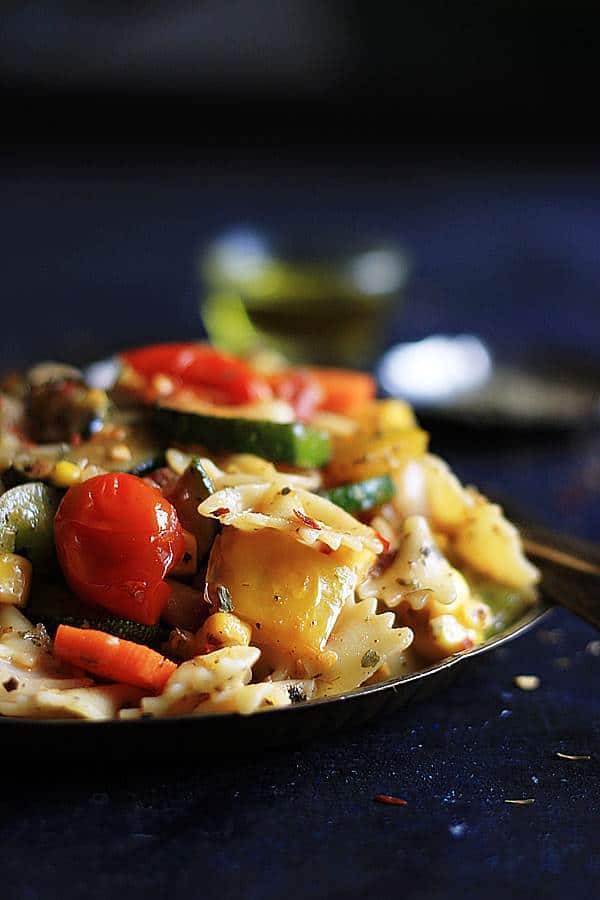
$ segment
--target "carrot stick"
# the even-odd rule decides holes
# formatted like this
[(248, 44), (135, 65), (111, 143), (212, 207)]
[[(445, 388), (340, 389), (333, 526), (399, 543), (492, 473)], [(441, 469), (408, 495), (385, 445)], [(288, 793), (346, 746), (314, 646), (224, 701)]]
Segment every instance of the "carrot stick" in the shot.
[(142, 645), (113, 636), (101, 631), (60, 625), (57, 630), (54, 642), (54, 650), (57, 657), (107, 680), (138, 686), (159, 693), (177, 667), (174, 663), (155, 651)]

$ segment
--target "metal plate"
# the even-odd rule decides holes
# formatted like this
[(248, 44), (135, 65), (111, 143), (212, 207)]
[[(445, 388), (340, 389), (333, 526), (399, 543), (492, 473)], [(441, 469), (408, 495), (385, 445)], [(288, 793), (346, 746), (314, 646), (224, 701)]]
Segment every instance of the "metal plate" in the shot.
[(234, 714), (95, 722), (76, 720), (45, 720), (0, 718), (0, 744), (5, 754), (16, 751), (21, 755), (91, 758), (116, 759), (147, 759), (176, 752), (178, 756), (253, 751), (261, 748), (299, 742), (349, 727), (359, 726), (379, 716), (420, 701), (445, 688), (467, 664), (480, 655), (490, 652), (527, 631), (549, 611), (550, 606), (542, 600), (508, 628), (476, 648), (455, 655), (410, 675), (361, 688), (333, 697), (325, 698), (283, 708), (262, 711), (246, 717)]

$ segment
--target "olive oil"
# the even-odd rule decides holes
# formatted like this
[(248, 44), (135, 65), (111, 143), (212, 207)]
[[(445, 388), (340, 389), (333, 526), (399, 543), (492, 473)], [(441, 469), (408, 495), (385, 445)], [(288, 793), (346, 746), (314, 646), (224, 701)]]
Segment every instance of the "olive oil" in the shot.
[(210, 250), (202, 265), (205, 293), (202, 311), (203, 320), (210, 339), (216, 344), (237, 353), (266, 349), (281, 352), (292, 361), (347, 366), (369, 366), (381, 350), (390, 314), (400, 305), (407, 272), (407, 259), (397, 247), (367, 245), (362, 251), (313, 260), (306, 255), (287, 258), (257, 250), (255, 245), (228, 243), (225, 239)]

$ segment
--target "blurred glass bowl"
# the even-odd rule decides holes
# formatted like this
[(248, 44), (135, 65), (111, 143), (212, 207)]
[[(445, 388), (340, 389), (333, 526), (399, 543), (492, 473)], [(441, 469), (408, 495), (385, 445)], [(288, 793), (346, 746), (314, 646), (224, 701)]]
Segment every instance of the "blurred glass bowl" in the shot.
[(401, 304), (410, 269), (410, 262), (406, 251), (394, 241), (358, 238), (335, 232), (335, 237), (317, 230), (297, 235), (277, 235), (249, 227), (234, 227), (218, 237), (201, 255), (200, 268), (203, 284), (202, 318), (209, 337), (215, 344), (238, 354), (265, 349), (279, 351), (292, 361), (367, 368), (373, 364), (382, 348), (390, 315)]

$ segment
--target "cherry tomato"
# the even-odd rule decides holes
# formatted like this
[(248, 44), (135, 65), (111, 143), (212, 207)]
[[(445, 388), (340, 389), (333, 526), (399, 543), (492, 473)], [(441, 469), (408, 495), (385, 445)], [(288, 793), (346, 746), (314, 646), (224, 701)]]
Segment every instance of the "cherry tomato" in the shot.
[(270, 380), (277, 396), (291, 404), (300, 420), (307, 421), (318, 410), (325, 410), (340, 413), (349, 413), (372, 400), (376, 392), (376, 381), (371, 375), (353, 370), (313, 367), (286, 369), (272, 376)]
[(272, 393), (266, 380), (253, 371), (245, 361), (205, 344), (189, 343), (172, 343), (147, 346), (121, 354), (121, 358), (140, 375), (149, 380), (159, 374), (168, 375), (179, 385), (196, 391), (204, 398), (217, 403), (234, 404), (243, 404), (270, 398)]
[(155, 624), (170, 594), (170, 587), (163, 581), (169, 570), (178, 563), (184, 552), (184, 537), (175, 509), (160, 492), (137, 477), (126, 473), (109, 473), (72, 486), (63, 498), (55, 518), (55, 538), (58, 558), (67, 582), (75, 594), (85, 601), (98, 605), (120, 616), (145, 624)]
[(318, 381), (307, 369), (290, 369), (271, 377), (276, 396), (288, 402), (293, 408), (298, 419), (302, 421), (308, 421), (316, 410), (320, 407), (324, 396), (323, 391)]

